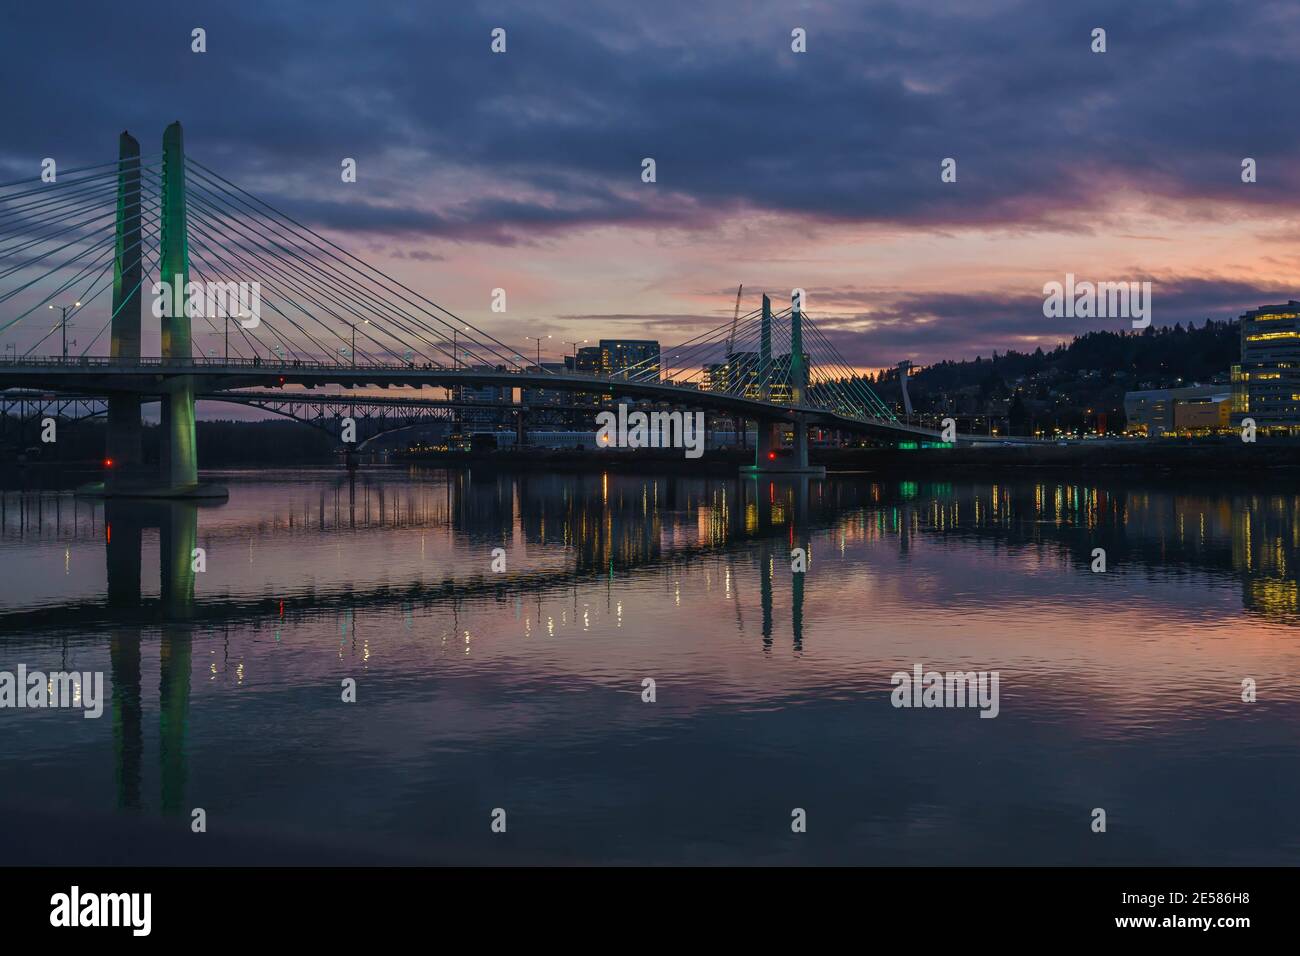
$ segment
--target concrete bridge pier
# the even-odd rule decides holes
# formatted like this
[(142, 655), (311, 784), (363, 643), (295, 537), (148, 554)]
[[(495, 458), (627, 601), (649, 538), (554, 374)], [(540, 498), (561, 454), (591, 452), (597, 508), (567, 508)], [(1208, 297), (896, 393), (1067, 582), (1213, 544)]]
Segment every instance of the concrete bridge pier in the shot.
[(770, 459), (778, 444), (775, 433), (775, 425), (772, 421), (756, 421), (756, 440), (755, 447), (756, 451), (755, 464), (756, 468)]
[(740, 470), (742, 475), (772, 474), (798, 474), (823, 477), (826, 473), (824, 466), (810, 464), (808, 453), (808, 430), (806, 421), (801, 416), (795, 418), (793, 424), (793, 443), (788, 457), (780, 453), (779, 421), (758, 421), (754, 464), (742, 466)]
[(198, 489), (194, 387), (190, 376), (180, 376), (172, 381), (170, 391), (164, 395), (161, 404), (160, 464), (161, 491), (181, 498)]
[(520, 405), (516, 412), (516, 447), (522, 448), (527, 445), (527, 419), (528, 409)]
[(794, 424), (794, 433), (792, 467), (801, 472), (805, 472), (809, 469), (808, 452), (808, 433), (806, 421), (798, 418)]

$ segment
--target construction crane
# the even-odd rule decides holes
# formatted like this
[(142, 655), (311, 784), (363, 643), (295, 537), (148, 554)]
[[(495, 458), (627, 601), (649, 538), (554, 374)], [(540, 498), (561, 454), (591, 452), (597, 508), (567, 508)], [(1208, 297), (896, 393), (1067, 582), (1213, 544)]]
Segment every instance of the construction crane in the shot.
[(733, 322), (731, 328), (727, 346), (727, 354), (729, 362), (734, 350), (734, 341), (736, 333), (740, 306), (743, 289), (743, 283), (739, 285), (738, 289), (733, 317)]

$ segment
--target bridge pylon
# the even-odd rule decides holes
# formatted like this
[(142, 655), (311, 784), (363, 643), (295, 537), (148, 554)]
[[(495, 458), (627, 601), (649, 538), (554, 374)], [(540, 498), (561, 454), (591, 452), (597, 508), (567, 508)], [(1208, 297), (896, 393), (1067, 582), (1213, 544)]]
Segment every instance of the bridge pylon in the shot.
[[(190, 318), (186, 306), (176, 310), (175, 303), (188, 301), (189, 268), (183, 135), (180, 123), (175, 121), (164, 131), (160, 220), (161, 224), (160, 269), (161, 281), (172, 290), (172, 307), (165, 310), (161, 322), (161, 350), (163, 360), (189, 361), (192, 353)], [(197, 485), (197, 467), (194, 384), (191, 376), (182, 375), (166, 379), (167, 390), (162, 397), (162, 426), (160, 448), (160, 475), (166, 487), (180, 491)]]
[[(141, 184), (140, 147), (136, 139), (124, 130), (119, 137), (119, 154), (113, 291), (112, 302), (110, 354), (114, 360), (137, 361), (141, 358), (141, 285), (142, 281)], [(135, 392), (110, 392), (107, 397), (106, 487), (113, 488), (140, 481), (143, 461), (140, 395)]]
[[(182, 127), (175, 121), (164, 130), (159, 220), (161, 224), (159, 279), (170, 292), (161, 323), (162, 372), (158, 388), (161, 401), (159, 473), (153, 480), (142, 472), (140, 445), (140, 394), (110, 396), (107, 447), (108, 477), (102, 485), (84, 489), (86, 493), (117, 497), (169, 498), (226, 498), (225, 488), (198, 483), (195, 411), (195, 388), (192, 374), (167, 375), (168, 360), (188, 364), (192, 358), (191, 317), (185, 304), (177, 312), (176, 303), (188, 303), (189, 261), (185, 164)], [(140, 359), (142, 283), (140, 174), (139, 143), (124, 132), (120, 141), (115, 276), (112, 324), (112, 358), (127, 360)]]
[[(756, 421), (755, 464), (740, 467), (742, 475), (779, 474), (825, 476), (825, 467), (809, 465), (807, 425), (806, 417), (798, 412), (791, 412), (781, 418), (760, 419)], [(809, 372), (802, 341), (802, 306), (800, 291), (792, 295), (791, 320), (791, 351), (789, 368), (792, 403), (796, 406), (804, 406)], [(764, 369), (762, 391), (764, 399), (769, 399), (772, 364), (771, 345), (771, 301), (763, 295), (760, 365)], [(778, 429), (785, 420), (793, 423), (793, 439), (790, 457), (783, 457), (778, 450), (780, 442)]]

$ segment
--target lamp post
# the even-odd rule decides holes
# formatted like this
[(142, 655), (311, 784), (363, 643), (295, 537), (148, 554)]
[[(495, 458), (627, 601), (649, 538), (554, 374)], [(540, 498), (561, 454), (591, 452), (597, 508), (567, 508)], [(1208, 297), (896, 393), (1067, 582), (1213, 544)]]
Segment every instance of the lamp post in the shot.
[[(351, 339), (350, 352), (351, 366), (355, 369), (356, 361), (356, 322), (348, 322), (351, 330)], [(370, 324), (369, 319), (363, 319), (362, 324), (366, 325)]]
[[(576, 357), (576, 353), (580, 343), (576, 341), (568, 341), (562, 340), (562, 344), (571, 345), (572, 347), (573, 367), (573, 371), (577, 372)], [(585, 339), (580, 341), (582, 345), (586, 345), (590, 341)]]
[[(61, 310), (62, 344), (62, 359), (66, 362), (68, 355), (67, 326), (67, 316), (69, 309), (78, 308), (82, 305), (80, 301), (76, 301), (73, 306), (58, 306)], [(48, 308), (52, 310), (57, 307), (52, 304)], [(76, 345), (75, 341), (71, 344)]]
[[(453, 371), (459, 369), (459, 359), (460, 351), (458, 345), (458, 331), (453, 327), (453, 345), (452, 352), (453, 366), (452, 364)], [(469, 332), (469, 327), (465, 326), (459, 331)], [(466, 355), (471, 354), (466, 349)], [(467, 368), (470, 366), (467, 361)]]
[[(537, 345), (536, 350), (537, 360), (536, 362), (539, 372), (541, 368), (540, 353), (542, 341), (540, 337), (525, 336), (526, 339), (530, 339), (536, 341)], [(545, 337), (549, 340), (552, 336), (548, 335)]]

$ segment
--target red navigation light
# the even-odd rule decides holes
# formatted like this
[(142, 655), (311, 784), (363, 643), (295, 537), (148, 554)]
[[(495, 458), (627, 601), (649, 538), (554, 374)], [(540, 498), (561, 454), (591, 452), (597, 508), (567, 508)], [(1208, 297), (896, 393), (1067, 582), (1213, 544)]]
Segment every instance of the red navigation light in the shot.
[(768, 456), (769, 460), (775, 460), (777, 456), (775, 452), (769, 452)]
[(106, 458), (104, 461), (104, 466), (107, 468), (112, 468), (114, 463), (112, 458)]

